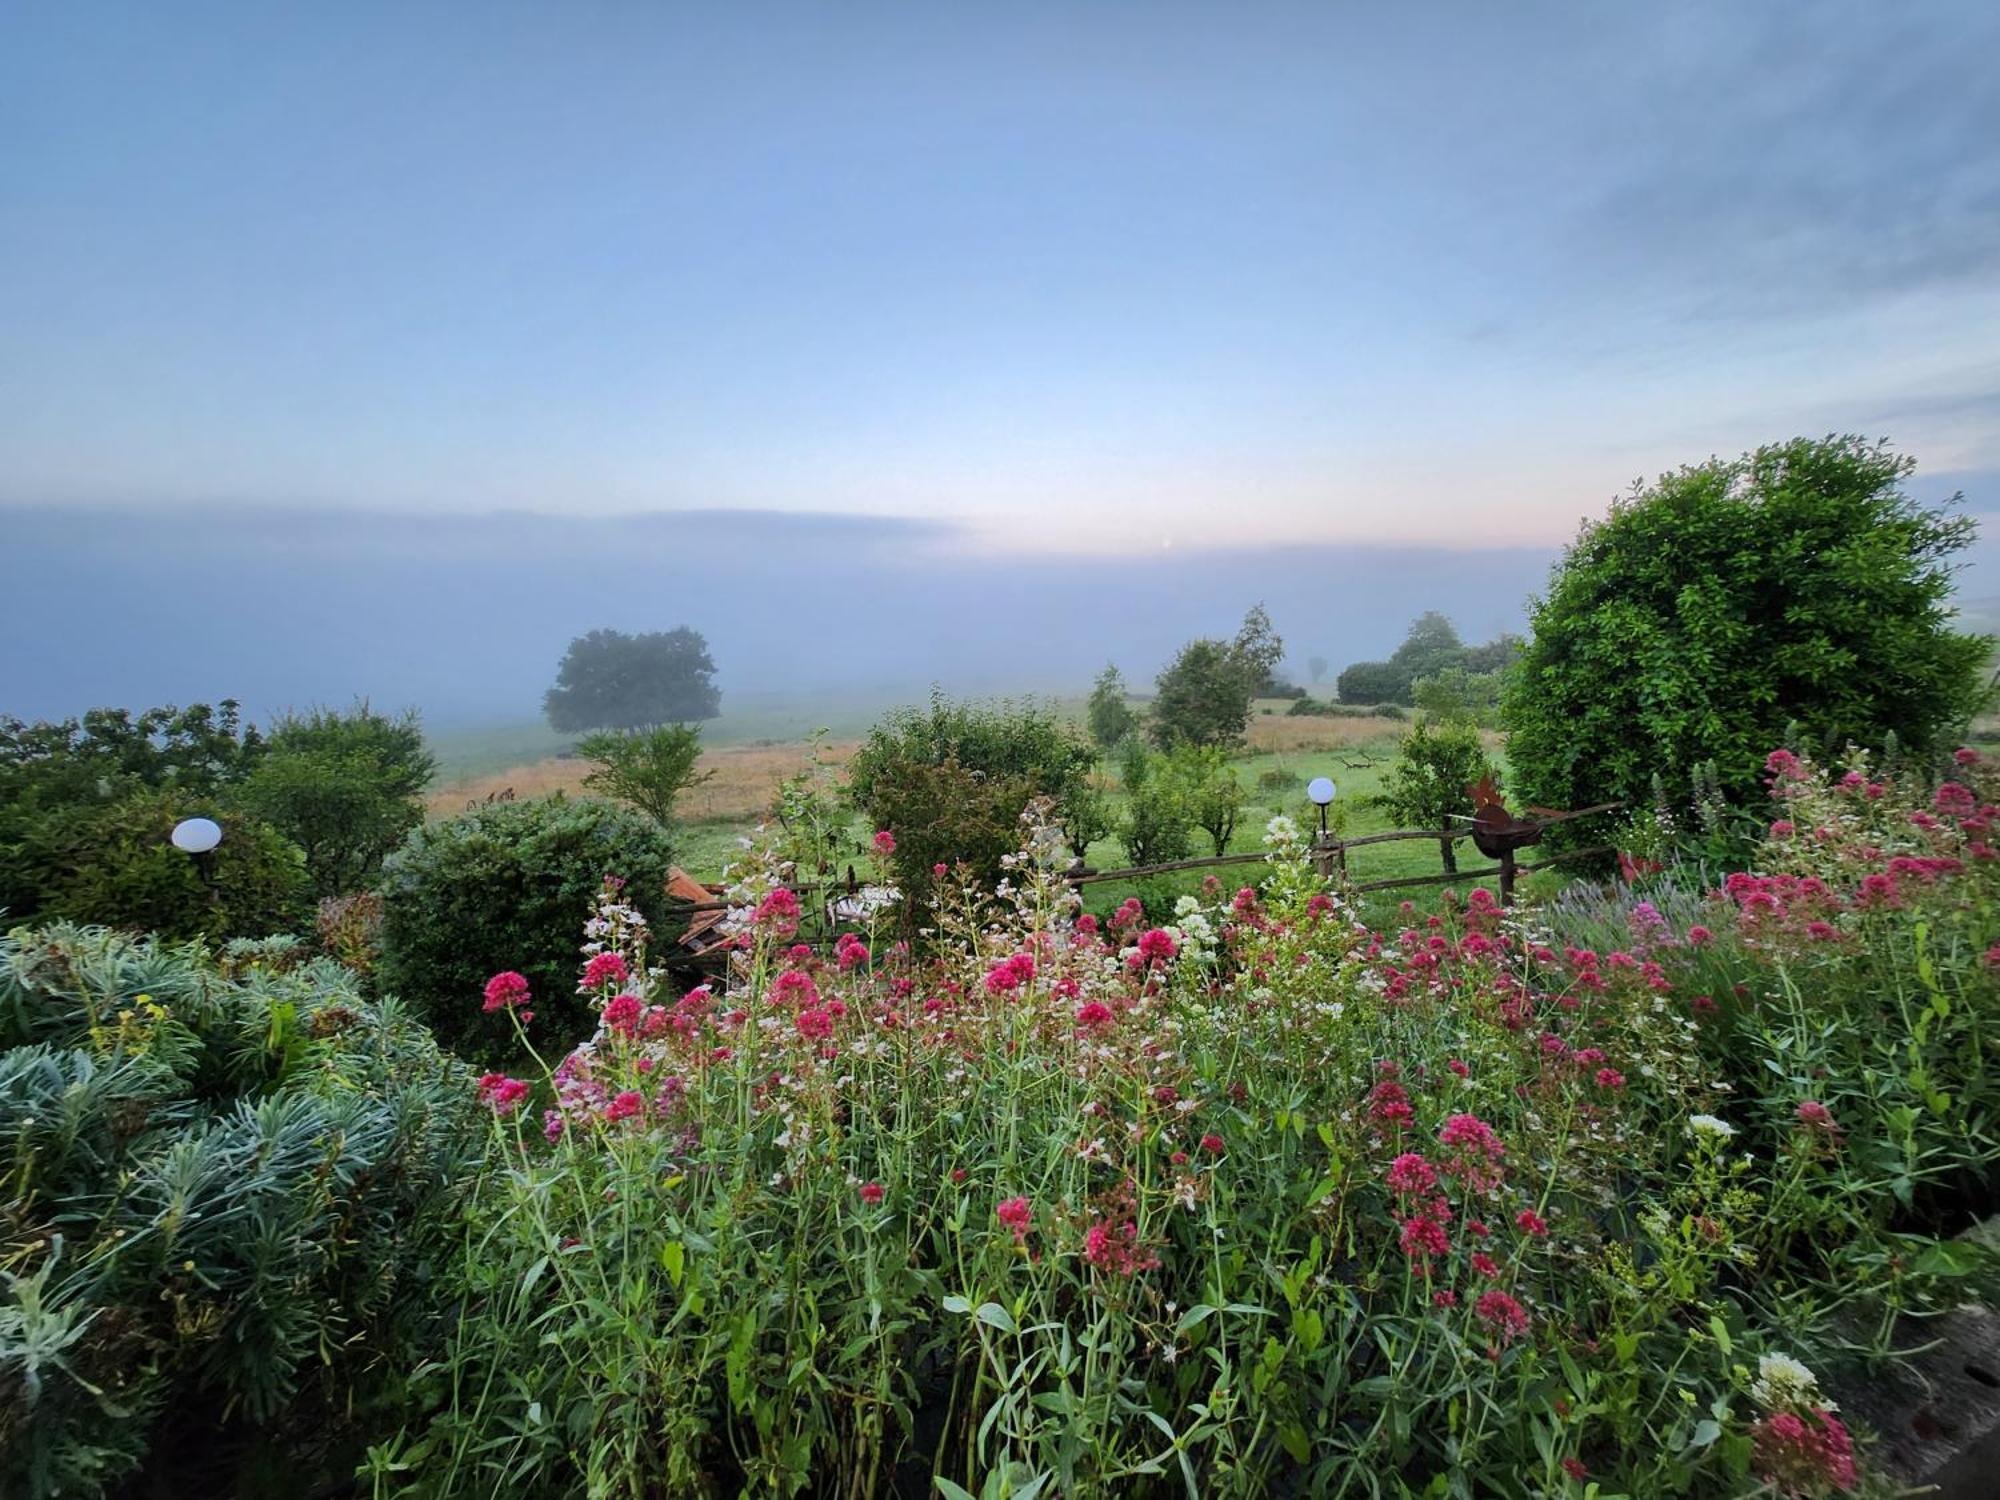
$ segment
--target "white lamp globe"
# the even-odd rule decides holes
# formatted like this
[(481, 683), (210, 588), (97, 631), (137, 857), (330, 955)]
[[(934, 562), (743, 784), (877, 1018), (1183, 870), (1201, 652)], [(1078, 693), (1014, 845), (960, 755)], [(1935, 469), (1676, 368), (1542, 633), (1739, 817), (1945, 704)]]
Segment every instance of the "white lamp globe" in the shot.
[(221, 841), (222, 829), (214, 820), (203, 817), (194, 817), (182, 821), (176, 825), (171, 834), (171, 842), (176, 849), (191, 854), (202, 854), (213, 850)]
[(1307, 789), (1307, 795), (1312, 802), (1322, 807), (1328, 806), (1335, 799), (1336, 789), (1334, 782), (1326, 777), (1318, 777), (1309, 782)]

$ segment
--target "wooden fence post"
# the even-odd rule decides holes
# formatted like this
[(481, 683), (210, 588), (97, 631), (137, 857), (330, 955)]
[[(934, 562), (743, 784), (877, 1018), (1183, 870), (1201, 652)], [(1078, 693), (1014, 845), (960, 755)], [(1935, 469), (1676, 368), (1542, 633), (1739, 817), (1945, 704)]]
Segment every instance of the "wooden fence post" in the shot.
[(1501, 906), (1506, 907), (1513, 905), (1515, 890), (1516, 862), (1514, 849), (1505, 849), (1498, 855), (1499, 869), (1498, 880)]

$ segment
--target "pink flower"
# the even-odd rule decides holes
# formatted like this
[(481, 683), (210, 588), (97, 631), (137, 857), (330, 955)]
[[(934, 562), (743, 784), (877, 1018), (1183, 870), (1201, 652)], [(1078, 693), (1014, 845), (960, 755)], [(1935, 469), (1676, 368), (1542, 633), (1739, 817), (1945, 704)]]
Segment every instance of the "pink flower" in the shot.
[(1595, 1075), (1595, 1082), (1599, 1087), (1609, 1090), (1615, 1090), (1623, 1088), (1625, 1084), (1625, 1077), (1615, 1069), (1607, 1067), (1598, 1070)]
[(771, 985), (769, 998), (773, 1004), (788, 1005), (804, 1008), (816, 1006), (821, 998), (811, 975), (800, 969), (789, 969), (778, 975)]
[(794, 1022), (801, 1037), (819, 1039), (830, 1036), (833, 1028), (831, 1016), (826, 1009), (810, 1008), (799, 1011)]
[(1689, 927), (1686, 937), (1690, 946), (1703, 946), (1712, 941), (1713, 933), (1705, 926), (1697, 924)]
[(1968, 747), (1962, 747), (1954, 751), (1953, 758), (1956, 763), (1963, 766), (1967, 766), (1979, 763), (1981, 755), (1978, 750)]
[(1533, 1210), (1524, 1208), (1516, 1214), (1515, 1221), (1518, 1229), (1531, 1237), (1539, 1238), (1546, 1237), (1548, 1228), (1545, 1220)]
[(1030, 1200), (1024, 1196), (1001, 1201), (996, 1208), (996, 1217), (1012, 1232), (1017, 1243), (1024, 1241), (1032, 1226), (1033, 1211)]
[(1789, 837), (1796, 832), (1796, 826), (1794, 822), (1780, 819), (1771, 823), (1769, 829), (1770, 835), (1775, 838)]
[(614, 952), (600, 952), (589, 959), (584, 969), (580, 989), (587, 990), (622, 985), (629, 976), (629, 968), (626, 960), (621, 954)]
[(493, 976), (485, 986), (483, 1011), (489, 1012), (520, 1005), (530, 998), (529, 982), (520, 973), (513, 971), (504, 971)]
[(530, 1084), (490, 1071), (480, 1077), (477, 1084), (477, 1093), (499, 1117), (509, 1115), (531, 1091)]
[(1458, 1302), (1458, 1297), (1455, 1291), (1448, 1289), (1433, 1291), (1431, 1300), (1433, 1305), (1439, 1308), (1448, 1308), (1456, 1306)]
[(764, 898), (753, 914), (753, 921), (758, 927), (767, 928), (779, 939), (789, 939), (797, 932), (802, 908), (797, 897), (789, 888), (779, 887)]
[(1150, 1269), (1158, 1264), (1157, 1258), (1144, 1251), (1138, 1244), (1136, 1223), (1126, 1221), (1115, 1225), (1101, 1219), (1092, 1223), (1085, 1236), (1084, 1253), (1086, 1260), (1097, 1268), (1128, 1276)]
[(1755, 1467), (1783, 1496), (1802, 1496), (1821, 1493), (1829, 1488), (1841, 1492), (1852, 1491), (1857, 1481), (1851, 1438), (1843, 1424), (1829, 1412), (1815, 1409), (1803, 1415), (1788, 1410), (1767, 1415), (1751, 1427)]
[(1086, 1029), (1094, 1029), (1110, 1025), (1114, 1019), (1114, 1015), (1110, 1008), (1103, 1003), (1092, 1001), (1079, 1008), (1076, 1014), (1077, 1024)]
[(1172, 936), (1165, 929), (1155, 928), (1144, 933), (1139, 937), (1137, 945), (1139, 956), (1142, 962), (1150, 963), (1171, 960), (1177, 953), (1177, 946)]
[(944, 879), (947, 873), (947, 866), (942, 862), (937, 862), (932, 867), (932, 875), (934, 879), (939, 880)]
[(858, 1191), (861, 1201), (869, 1207), (878, 1206), (885, 1200), (886, 1190), (880, 1183), (871, 1181), (862, 1185)]
[(1388, 1185), (1398, 1196), (1415, 1197), (1430, 1193), (1438, 1184), (1437, 1172), (1420, 1153), (1409, 1152), (1398, 1156), (1391, 1164), (1387, 1174)]
[(1501, 1274), (1499, 1266), (1492, 1256), (1482, 1251), (1473, 1253), (1470, 1259), (1471, 1266), (1477, 1274), (1490, 1278), (1496, 1278)]
[(1831, 1136), (1837, 1136), (1842, 1132), (1827, 1106), (1822, 1101), (1808, 1100), (1800, 1103), (1795, 1110), (1795, 1118), (1808, 1129)]
[(1226, 1144), (1223, 1137), (1213, 1132), (1203, 1134), (1200, 1140), (1201, 1149), (1211, 1154), (1221, 1154), (1225, 1149)]
[(1449, 1242), (1444, 1229), (1433, 1220), (1423, 1215), (1413, 1215), (1403, 1222), (1400, 1243), (1402, 1251), (1412, 1263), (1426, 1263), (1431, 1256), (1444, 1256), (1449, 1251)]
[(1483, 1293), (1474, 1304), (1474, 1315), (1499, 1337), (1503, 1345), (1527, 1333), (1530, 1327), (1530, 1317), (1524, 1307), (1512, 1296), (1496, 1289)]
[(878, 853), (884, 856), (893, 855), (897, 846), (895, 837), (890, 830), (885, 829), (876, 832), (873, 837), (873, 846)]
[(627, 1090), (616, 1095), (605, 1107), (603, 1117), (608, 1122), (617, 1122), (640, 1115), (644, 1109), (644, 1102), (642, 1097), (637, 1091)]
[(635, 1033), (638, 1021), (643, 1011), (643, 1004), (638, 996), (628, 993), (615, 996), (606, 1003), (602, 1012), (603, 1023), (611, 1030), (629, 1037)]

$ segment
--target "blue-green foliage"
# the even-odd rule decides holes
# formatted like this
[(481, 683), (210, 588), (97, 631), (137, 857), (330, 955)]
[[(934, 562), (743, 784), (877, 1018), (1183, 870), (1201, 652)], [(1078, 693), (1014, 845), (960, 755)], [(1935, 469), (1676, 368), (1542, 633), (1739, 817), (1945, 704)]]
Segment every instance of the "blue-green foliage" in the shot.
[(451, 1204), (477, 1137), (466, 1129), (471, 1090), (462, 1073), (394, 1003), (365, 1001), (349, 974), (326, 960), (227, 975), (200, 946), (172, 947), (95, 928), (62, 925), (0, 937), (0, 1494), (97, 1494), (129, 1477), (156, 1445), (195, 1429), (210, 1443), (224, 1413), (254, 1432), (294, 1427), (290, 1449), (304, 1466), (324, 1457), (342, 1414), (379, 1363), (397, 1359), (436, 1314), (424, 1304), (431, 1230)]

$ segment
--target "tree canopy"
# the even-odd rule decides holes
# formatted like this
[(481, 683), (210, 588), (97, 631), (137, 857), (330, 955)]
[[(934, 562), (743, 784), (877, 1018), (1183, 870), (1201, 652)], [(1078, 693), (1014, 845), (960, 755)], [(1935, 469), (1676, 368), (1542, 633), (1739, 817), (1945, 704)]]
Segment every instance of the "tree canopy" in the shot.
[(702, 634), (682, 625), (672, 630), (634, 635), (608, 629), (595, 630), (572, 641), (558, 669), (557, 681), (544, 696), (544, 712), (551, 726), (561, 732), (582, 732), (597, 729), (639, 729), (715, 718), (719, 711), (719, 692), (713, 681), (715, 667)]
[(1507, 685), (1502, 707), (1516, 789), (1528, 801), (1564, 807), (1646, 795), (1653, 772), (1714, 760), (1723, 786), (1737, 794), (1754, 793), (1766, 754), (1794, 732), (1813, 749), (1880, 745), (1891, 731), (1913, 750), (1932, 749), (1973, 710), (1989, 641), (1952, 628), (1951, 560), (1974, 536), (1969, 518), (1917, 502), (1902, 488), (1915, 463), (1884, 445), (1849, 436), (1792, 441), (1678, 470), (1616, 504), (1606, 520), (1588, 524), (1554, 569), (1547, 595), (1532, 610), (1533, 637)]
[(1227, 642), (1203, 637), (1189, 642), (1155, 681), (1157, 693), (1149, 728), (1155, 742), (1164, 749), (1180, 744), (1228, 746), (1243, 740), (1254, 696), (1269, 690), (1284, 647), (1261, 603), (1249, 609), (1235, 638)]
[(1416, 703), (1416, 682), (1456, 669), (1478, 677), (1500, 672), (1519, 655), (1520, 638), (1504, 633), (1484, 645), (1467, 646), (1450, 620), (1438, 611), (1426, 611), (1413, 623), (1405, 638), (1387, 661), (1355, 663), (1341, 672), (1336, 681), (1337, 696), (1345, 703), (1394, 703), (1409, 707)]

